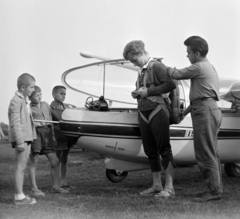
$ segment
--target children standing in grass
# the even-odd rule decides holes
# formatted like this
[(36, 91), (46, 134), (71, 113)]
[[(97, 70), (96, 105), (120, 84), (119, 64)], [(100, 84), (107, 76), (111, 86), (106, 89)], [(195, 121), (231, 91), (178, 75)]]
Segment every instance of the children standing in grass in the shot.
[(35, 126), (36, 128), (37, 138), (32, 142), (30, 160), (29, 176), (32, 186), (31, 194), (34, 196), (45, 196), (45, 193), (38, 189), (36, 181), (36, 168), (38, 161), (40, 155), (45, 155), (48, 159), (50, 163), (51, 167), (50, 172), (52, 182), (52, 186), (51, 193), (60, 193), (65, 194), (70, 193), (66, 190), (59, 187), (59, 160), (56, 155), (54, 150), (55, 140), (53, 126), (51, 123), (47, 122), (52, 120), (52, 118), (49, 104), (45, 102), (41, 101), (42, 97), (41, 88), (37, 86), (34, 86), (35, 91), (31, 94), (30, 98), (31, 102), (31, 107), (32, 115), (34, 120), (42, 120), (40, 121), (34, 121)]
[[(71, 149), (69, 148), (73, 146), (70, 142), (69, 143), (61, 131), (60, 128), (59, 124), (54, 124), (54, 129), (56, 141), (57, 141), (56, 150), (57, 157), (58, 157), (60, 162), (61, 176), (61, 188), (67, 189), (70, 190), (75, 188), (67, 184), (66, 178), (67, 174), (67, 165), (69, 150)], [(66, 89), (64, 86), (58, 85), (60, 86), (55, 86), (52, 91), (52, 93), (54, 100), (51, 104), (51, 109), (52, 117), (53, 121), (59, 121), (64, 110), (69, 107), (67, 105), (63, 103), (65, 99), (66, 93)]]
[(29, 204), (35, 204), (36, 200), (35, 199), (25, 195), (23, 192), (24, 174), (27, 164), (32, 142), (36, 137), (35, 129), (28, 98), (34, 90), (35, 83), (35, 79), (31, 74), (25, 73), (18, 77), (17, 84), (18, 90), (15, 94), (11, 101), (8, 109), (9, 127), (9, 140), (12, 144), (12, 147), (15, 148), (15, 172), (14, 179), (15, 193), (14, 204), (18, 205)]

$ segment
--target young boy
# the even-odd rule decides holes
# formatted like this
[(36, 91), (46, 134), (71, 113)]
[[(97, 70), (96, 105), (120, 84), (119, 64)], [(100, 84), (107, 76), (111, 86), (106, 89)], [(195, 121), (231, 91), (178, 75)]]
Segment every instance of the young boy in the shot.
[[(61, 188), (70, 190), (75, 188), (67, 184), (66, 180), (67, 172), (67, 163), (69, 151), (71, 146), (72, 146), (67, 140), (63, 134), (60, 129), (60, 127), (58, 124), (54, 124), (54, 129), (56, 141), (57, 141), (56, 150), (57, 157), (59, 158), (61, 170)], [(59, 121), (61, 118), (62, 112), (68, 107), (67, 105), (63, 103), (65, 99), (66, 93), (66, 89), (64, 86), (58, 85), (60, 86), (55, 86), (52, 91), (52, 93), (54, 100), (51, 104), (51, 109), (52, 117), (53, 121)]]
[(11, 101), (8, 109), (9, 127), (9, 140), (12, 144), (12, 147), (15, 148), (15, 172), (14, 179), (15, 193), (14, 204), (18, 205), (29, 204), (36, 204), (36, 199), (24, 195), (23, 190), (24, 174), (27, 164), (31, 146), (31, 142), (36, 138), (36, 134), (33, 120), (29, 103), (28, 98), (32, 93), (34, 91), (35, 79), (33, 76), (27, 73), (24, 73), (18, 77), (17, 84), (18, 90), (15, 94)]
[(32, 189), (31, 194), (34, 196), (46, 196), (40, 189), (39, 191), (36, 181), (36, 168), (38, 161), (39, 155), (45, 155), (48, 159), (50, 163), (51, 167), (50, 173), (52, 182), (52, 186), (51, 193), (60, 193), (64, 194), (69, 193), (68, 190), (63, 189), (59, 187), (59, 161), (55, 153), (54, 148), (55, 140), (53, 126), (52, 124), (47, 122), (52, 120), (52, 118), (50, 110), (50, 106), (45, 102), (41, 101), (42, 97), (41, 88), (37, 86), (33, 86), (35, 91), (31, 94), (30, 98), (31, 102), (31, 107), (32, 115), (34, 120), (43, 120), (41, 121), (34, 121), (36, 129), (37, 138), (32, 142), (30, 160), (29, 177), (32, 185)]

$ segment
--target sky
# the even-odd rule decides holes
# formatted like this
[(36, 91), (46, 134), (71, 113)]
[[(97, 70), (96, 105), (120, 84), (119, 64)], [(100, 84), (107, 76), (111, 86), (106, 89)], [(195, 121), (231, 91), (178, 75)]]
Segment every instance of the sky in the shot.
[[(186, 57), (186, 48), (183, 43), (186, 38), (193, 35), (198, 35), (206, 39), (209, 45), (209, 51), (208, 58), (215, 67), (221, 78), (233, 78), (240, 79), (240, 0), (234, 0), (116, 0), (23, 0), (19, 1), (13, 0), (0, 0), (0, 7), (0, 91), (1, 95), (0, 114), (0, 122), (8, 123), (7, 112), (9, 103), (17, 88), (16, 84), (18, 76), (26, 72), (32, 74), (36, 79), (36, 84), (42, 88), (43, 100), (50, 103), (52, 99), (51, 91), (54, 86), (62, 84), (61, 79), (62, 73), (71, 68), (98, 61), (94, 59), (87, 59), (80, 56), (78, 52), (85, 51), (113, 59), (122, 58), (123, 47), (131, 40), (143, 40), (147, 51), (151, 56), (164, 58), (165, 65), (181, 68), (191, 65)], [(68, 90), (65, 102), (78, 106), (83, 106), (87, 96)]]

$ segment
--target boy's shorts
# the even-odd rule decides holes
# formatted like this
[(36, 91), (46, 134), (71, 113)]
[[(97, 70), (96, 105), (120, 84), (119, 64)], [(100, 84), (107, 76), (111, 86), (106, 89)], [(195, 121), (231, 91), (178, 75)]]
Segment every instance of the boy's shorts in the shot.
[(71, 143), (67, 141), (67, 139), (63, 134), (58, 124), (56, 126), (54, 123), (54, 129), (56, 141), (57, 141), (56, 150), (70, 150), (70, 148), (74, 145), (72, 144)]
[(54, 152), (53, 131), (52, 133), (52, 131), (51, 126), (42, 126), (40, 127), (36, 127), (36, 129), (37, 139), (34, 139), (31, 146), (31, 154), (40, 154), (40, 155), (52, 153)]
[(61, 142), (57, 141), (56, 150), (70, 150), (70, 147), (71, 149), (74, 145), (71, 143), (67, 141), (63, 142)]

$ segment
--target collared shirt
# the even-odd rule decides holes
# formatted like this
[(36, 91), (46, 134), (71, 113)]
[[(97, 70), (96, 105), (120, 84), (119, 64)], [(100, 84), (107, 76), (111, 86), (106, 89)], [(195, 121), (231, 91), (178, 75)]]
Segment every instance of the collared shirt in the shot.
[[(32, 113), (34, 120), (46, 120), (51, 121), (52, 119), (50, 108), (49, 104), (45, 102), (40, 102), (39, 106), (38, 104), (32, 104), (31, 102), (31, 107)], [(39, 122), (39, 123), (41, 126), (46, 125), (48, 125), (48, 123), (44, 122)]]
[(59, 103), (55, 101), (52, 101), (51, 105), (50, 103), (52, 116), (53, 121), (59, 121), (61, 118), (62, 113), (65, 109), (66, 108), (67, 108), (65, 104), (63, 103)]
[(19, 92), (15, 92), (15, 96), (11, 99), (8, 110), (9, 126), (9, 140), (10, 142), (14, 142), (18, 145), (23, 143), (27, 141), (33, 141), (33, 139), (36, 139), (36, 134), (34, 126), (33, 117), (32, 117), (30, 108), (30, 106), (28, 110), (29, 103), (28, 105), (28, 98), (26, 98)]
[(191, 65), (191, 66), (181, 69), (177, 69), (169, 68), (169, 73), (171, 77), (178, 80), (183, 79), (190, 79), (191, 81), (189, 98), (190, 100), (191, 101), (202, 98), (209, 97), (215, 97), (218, 101), (219, 99), (219, 88), (220, 86), (218, 74), (213, 66), (208, 60), (207, 58), (204, 59)]
[(141, 69), (141, 72), (144, 68), (148, 68), (149, 62), (153, 60), (154, 60), (151, 56), (148, 61)]
[[(141, 73), (139, 76), (136, 84), (137, 88), (137, 89), (143, 86), (147, 87), (147, 91), (148, 95), (146, 98), (138, 98), (138, 106), (139, 110), (143, 111), (152, 110), (156, 108), (156, 106), (158, 106), (160, 102), (163, 102), (162, 95), (164, 95), (173, 90), (176, 86), (174, 82), (170, 77), (167, 72), (167, 69), (165, 65), (158, 61), (154, 61), (154, 59), (150, 58), (146, 64), (145, 64), (141, 70), (142, 75)], [(148, 74), (144, 74), (147, 73), (148, 71)]]
[(151, 57), (150, 57), (147, 63), (139, 70), (138, 75), (139, 73), (139, 77), (140, 81), (139, 79), (140, 84), (137, 86), (142, 87), (142, 86), (146, 87), (146, 85), (143, 79), (144, 79), (144, 76), (146, 71), (145, 70), (147, 69), (150, 62), (151, 61), (154, 59)]
[(31, 112), (29, 101), (29, 98), (24, 96), (23, 95), (23, 94), (18, 91), (16, 91), (15, 94), (21, 98), (25, 100), (26, 106), (29, 114), (30, 116)]
[[(61, 120), (61, 116), (66, 107), (67, 108), (69, 107), (63, 103), (59, 103), (55, 101), (52, 101), (51, 105), (50, 103), (52, 119), (53, 121), (57, 121)], [(67, 140), (65, 136), (63, 134), (60, 128), (59, 124), (53, 124), (55, 135), (55, 137), (57, 141), (57, 147), (66, 147), (67, 149)]]
[(148, 68), (149, 63), (153, 60), (155, 60), (151, 57), (150, 57), (146, 64), (141, 68), (139, 73), (143, 74), (143, 70)]

